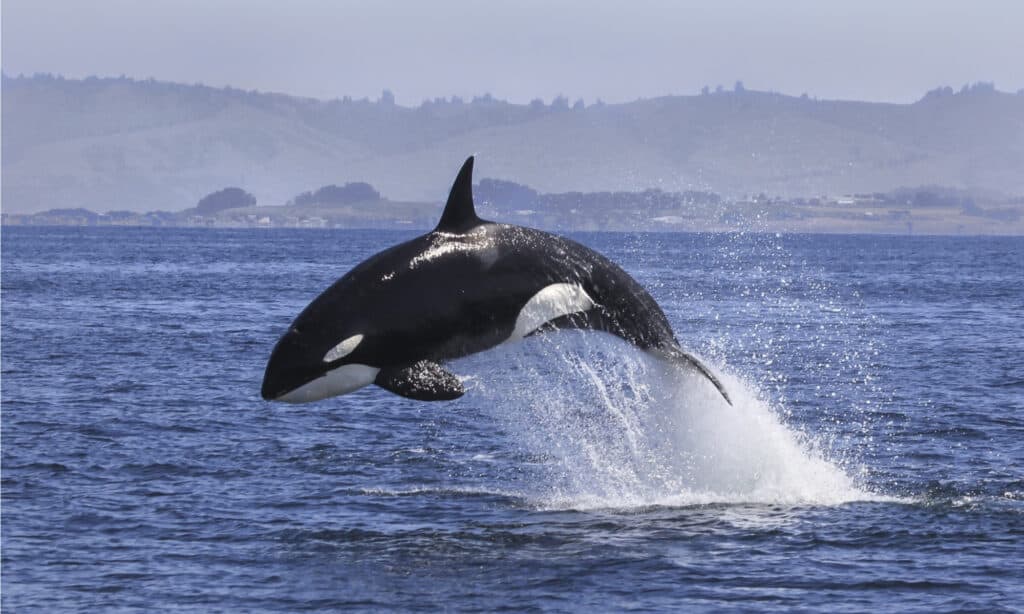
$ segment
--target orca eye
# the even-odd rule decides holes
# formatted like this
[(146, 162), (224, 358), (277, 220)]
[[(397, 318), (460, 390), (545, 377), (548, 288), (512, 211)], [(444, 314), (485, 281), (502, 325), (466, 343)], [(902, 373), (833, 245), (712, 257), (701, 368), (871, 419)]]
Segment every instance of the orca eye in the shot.
[(323, 358), (323, 362), (329, 363), (340, 359), (354, 351), (364, 338), (363, 334), (357, 334), (344, 339), (328, 351)]

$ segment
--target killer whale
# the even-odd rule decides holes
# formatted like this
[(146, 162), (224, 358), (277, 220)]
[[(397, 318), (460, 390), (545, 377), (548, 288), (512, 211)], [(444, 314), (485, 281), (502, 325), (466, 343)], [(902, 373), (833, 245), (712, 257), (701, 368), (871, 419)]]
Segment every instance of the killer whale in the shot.
[(439, 363), (483, 351), (545, 330), (575, 328), (608, 332), (658, 357), (703, 374), (731, 405), (730, 397), (715, 374), (679, 344), (664, 313), (648, 292), (634, 279), (603, 255), (571, 240), (531, 228), (491, 222), (477, 217), (472, 194), (473, 157), (468, 158), (458, 173), (437, 227), (431, 232), (378, 253), (353, 268), (310, 303), (277, 342), (268, 361), (261, 389), (263, 399), (299, 403), (314, 401), (350, 392), (372, 383), (406, 398), (429, 401), (452, 400), (465, 394), (460, 380)]

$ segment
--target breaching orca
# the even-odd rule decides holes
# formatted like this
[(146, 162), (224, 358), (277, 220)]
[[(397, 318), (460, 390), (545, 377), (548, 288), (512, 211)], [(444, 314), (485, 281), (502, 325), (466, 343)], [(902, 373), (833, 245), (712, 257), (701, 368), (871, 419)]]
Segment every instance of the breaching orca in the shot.
[(544, 330), (566, 328), (590, 329), (609, 332), (658, 357), (700, 372), (729, 400), (726, 391), (712, 372), (679, 345), (663, 311), (639, 283), (607, 258), (576, 242), (534, 229), (485, 221), (476, 216), (472, 195), (473, 157), (469, 157), (457, 176), (438, 226), (431, 232), (381, 252), (356, 266), (307, 306), (277, 343), (267, 365), (261, 391), (264, 399), (300, 403), (344, 394), (373, 383), (403, 397), (426, 401), (455, 399), (465, 394), (460, 380), (438, 363), (479, 352)]

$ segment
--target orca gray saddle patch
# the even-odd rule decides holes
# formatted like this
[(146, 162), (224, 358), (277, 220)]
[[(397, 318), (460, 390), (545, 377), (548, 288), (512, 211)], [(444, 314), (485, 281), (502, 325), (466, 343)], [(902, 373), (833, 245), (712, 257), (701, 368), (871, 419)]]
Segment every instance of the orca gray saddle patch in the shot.
[(464, 395), (465, 389), (457, 377), (435, 362), (424, 360), (402, 367), (391, 367), (382, 369), (377, 375), (374, 383), (382, 388), (400, 396), (414, 400), (431, 401), (454, 400)]

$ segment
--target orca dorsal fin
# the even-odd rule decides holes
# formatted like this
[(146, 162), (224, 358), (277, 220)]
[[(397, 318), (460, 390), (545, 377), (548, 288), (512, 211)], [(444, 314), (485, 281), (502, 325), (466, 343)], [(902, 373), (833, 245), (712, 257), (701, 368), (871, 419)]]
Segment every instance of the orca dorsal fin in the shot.
[(476, 214), (472, 194), (472, 174), (475, 157), (471, 156), (464, 163), (453, 184), (444, 210), (440, 220), (435, 231), (462, 233), (483, 222)]

